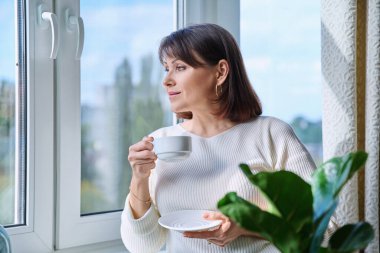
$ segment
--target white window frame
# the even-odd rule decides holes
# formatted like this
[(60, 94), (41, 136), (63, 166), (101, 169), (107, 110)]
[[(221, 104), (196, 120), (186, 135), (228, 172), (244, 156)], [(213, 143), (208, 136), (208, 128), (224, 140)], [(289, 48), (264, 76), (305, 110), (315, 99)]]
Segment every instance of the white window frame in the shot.
[[(76, 42), (76, 34), (68, 34), (63, 25), (65, 9), (69, 8), (72, 14), (79, 16), (79, 0), (54, 1), (50, 0), (28, 0), (26, 4), (27, 36), (27, 140), (27, 202), (26, 225), (17, 227), (11, 227), (6, 230), (10, 235), (13, 252), (43, 253), (48, 252), (99, 252), (126, 252), (120, 238), (120, 212), (109, 213), (80, 217), (80, 91), (80, 62), (74, 58)], [(181, 28), (189, 24), (208, 22), (217, 23), (228, 29), (238, 41), (239, 37), (239, 0), (214, 0), (205, 2), (200, 0), (173, 0), (174, 21), (174, 29)], [(45, 11), (56, 13), (60, 24), (60, 44), (64, 45), (59, 50), (57, 60), (49, 59), (51, 47), (51, 30), (50, 26), (41, 27), (37, 22), (38, 10), (37, 5), (44, 4)]]
[(240, 0), (206, 0), (208, 1), (200, 0), (182, 0), (182, 5), (184, 6), (183, 17), (182, 22), (185, 26), (198, 23), (212, 23), (220, 25), (226, 29), (234, 36), (235, 40), (239, 43), (240, 39)]
[[(26, 32), (29, 36), (26, 38), (27, 89), (27, 145), (26, 149), (27, 157), (26, 165), (27, 169), (27, 173), (26, 183), (27, 187), (26, 200), (26, 222), (25, 226), (12, 227), (7, 229), (10, 235), (13, 252), (51, 252), (53, 249), (54, 192), (53, 184), (54, 180), (54, 150), (53, 125), (54, 119), (53, 108), (53, 92), (54, 70), (53, 61), (48, 60), (48, 43), (51, 38), (50, 29), (41, 29), (37, 27), (37, 9), (30, 6), (36, 6), (36, 0), (26, 1)], [(48, 11), (52, 9), (52, 5), (51, 1), (45, 1), (46, 7)]]
[[(56, 106), (56, 123), (57, 129), (56, 133), (57, 157), (56, 163), (57, 169), (57, 198), (59, 201), (57, 204), (57, 225), (56, 248), (60, 249), (95, 243), (110, 241), (120, 239), (120, 220), (121, 212), (116, 212), (80, 217), (81, 177), (81, 114), (80, 110), (81, 106), (80, 97), (80, 61), (75, 58), (75, 52), (77, 40), (77, 34), (60, 28), (61, 38), (61, 43), (66, 46), (60, 48), (56, 62), (58, 71), (56, 73), (57, 77)], [(80, 18), (80, 2), (77, 0), (66, 0), (64, 1), (56, 1), (55, 9), (60, 21), (62, 27), (64, 26), (65, 18), (64, 12), (68, 9), (71, 14)]]

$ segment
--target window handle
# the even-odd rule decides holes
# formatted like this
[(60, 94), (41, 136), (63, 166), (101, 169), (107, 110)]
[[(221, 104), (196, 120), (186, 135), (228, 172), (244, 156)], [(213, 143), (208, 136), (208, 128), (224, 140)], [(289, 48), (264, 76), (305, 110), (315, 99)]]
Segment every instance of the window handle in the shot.
[(74, 32), (74, 30), (77, 34), (77, 43), (76, 50), (75, 59), (80, 60), (82, 54), (84, 42), (84, 25), (83, 20), (80, 16), (70, 15), (70, 12), (68, 8), (66, 11), (66, 27), (69, 32)]
[(48, 12), (42, 12), (42, 14), (41, 16), (43, 21), (47, 21), (50, 22), (51, 29), (52, 33), (52, 43), (50, 57), (52, 59), (56, 59), (59, 47), (59, 39), (58, 22), (57, 17), (54, 13)]

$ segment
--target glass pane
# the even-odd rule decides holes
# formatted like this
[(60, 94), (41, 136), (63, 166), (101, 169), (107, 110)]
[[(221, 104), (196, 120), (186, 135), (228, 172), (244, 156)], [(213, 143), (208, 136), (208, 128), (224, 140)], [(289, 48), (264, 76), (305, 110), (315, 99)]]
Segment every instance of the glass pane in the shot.
[(264, 114), (277, 117), (291, 124), (299, 137), (309, 150), (317, 164), (322, 163), (322, 134), (321, 123), (322, 107), (320, 53), (320, 1), (312, 1), (296, 0), (291, 3), (282, 1), (241, 0), (241, 48), (251, 82), (262, 101)]
[(16, 194), (15, 152), (15, 45), (14, 2), (10, 0), (2, 0), (0, 3), (0, 36), (1, 40), (0, 47), (0, 224), (5, 225), (13, 225), (21, 222), (16, 214), (16, 201), (19, 201)]
[(81, 188), (81, 215), (122, 209), (128, 190), (131, 174), (131, 169), (128, 162), (128, 147), (152, 131), (162, 126), (170, 125), (172, 121), (172, 115), (161, 84), (162, 78), (164, 73), (158, 59), (157, 49), (161, 38), (171, 32), (173, 27), (173, 13), (172, 0), (163, 0), (127, 1), (121, 0), (105, 1), (81, 0), (81, 15), (85, 24), (86, 36), (81, 65), (81, 117), (82, 121), (81, 130), (82, 137)]

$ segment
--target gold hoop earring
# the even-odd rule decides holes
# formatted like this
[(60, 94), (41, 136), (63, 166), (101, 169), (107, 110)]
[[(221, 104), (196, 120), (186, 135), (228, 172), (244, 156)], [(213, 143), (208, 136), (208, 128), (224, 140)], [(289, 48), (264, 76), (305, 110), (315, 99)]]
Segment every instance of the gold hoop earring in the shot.
[[(223, 89), (222, 91), (222, 85), (216, 85), (215, 88), (216, 97), (219, 97), (222, 93)], [(218, 88), (218, 87), (220, 87), (220, 93)]]

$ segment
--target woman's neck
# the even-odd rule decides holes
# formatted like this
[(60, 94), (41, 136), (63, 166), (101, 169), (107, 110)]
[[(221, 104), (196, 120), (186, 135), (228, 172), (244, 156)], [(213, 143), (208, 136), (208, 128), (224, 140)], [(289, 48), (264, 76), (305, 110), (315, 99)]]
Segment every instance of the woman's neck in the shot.
[(181, 126), (187, 131), (202, 137), (211, 137), (221, 133), (227, 130), (236, 125), (236, 123), (224, 118), (222, 119), (215, 116), (208, 114), (210, 115), (193, 115), (193, 118), (182, 123)]

